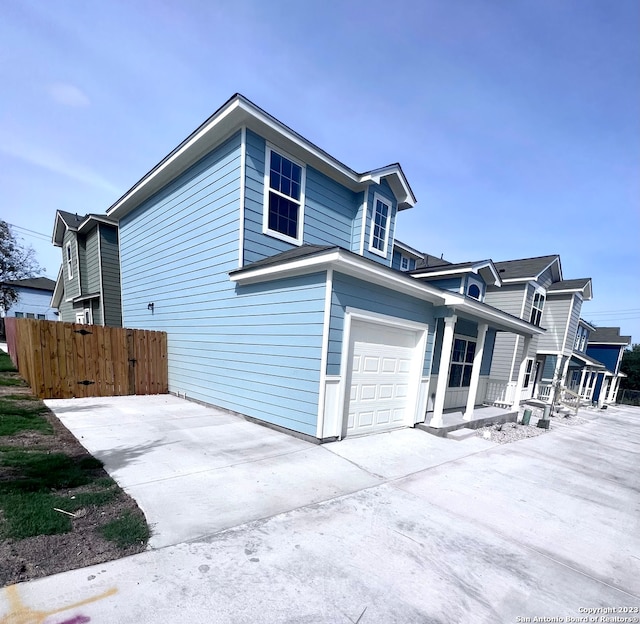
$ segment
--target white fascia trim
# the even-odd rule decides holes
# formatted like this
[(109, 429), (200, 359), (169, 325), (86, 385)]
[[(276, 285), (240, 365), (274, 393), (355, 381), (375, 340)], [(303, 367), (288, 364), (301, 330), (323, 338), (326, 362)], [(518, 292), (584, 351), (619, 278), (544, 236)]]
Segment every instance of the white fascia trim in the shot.
[(360, 255), (363, 256), (364, 254), (365, 238), (367, 218), (368, 202), (369, 187), (368, 184), (365, 188), (362, 209), (362, 222), (361, 226), (360, 249)]
[(400, 167), (396, 165), (391, 166), (371, 171), (359, 176), (361, 182), (366, 182), (371, 181), (379, 185), (384, 178), (393, 177), (397, 180), (405, 197), (396, 197), (398, 204), (398, 210), (402, 210), (401, 206), (411, 207), (416, 204), (416, 199), (412, 192), (406, 179)]
[(100, 299), (99, 304), (101, 311), (102, 321), (102, 325), (106, 327), (106, 322), (104, 294), (104, 290), (102, 264), (101, 241), (101, 237), (100, 224), (97, 225), (98, 247), (99, 278), (100, 292)]
[(242, 268), (244, 260), (244, 230), (245, 208), (246, 167), (246, 126), (241, 127), (240, 183), (239, 217), (239, 237), (238, 266)]
[(332, 286), (333, 280), (333, 270), (329, 268), (326, 275), (323, 326), (321, 352), (319, 390), (319, 395), (317, 421), (316, 438), (322, 439), (323, 435), (326, 392), (326, 384), (327, 376), (326, 372), (328, 357), (329, 339), (329, 335), (331, 312)]
[(465, 274), (471, 273), (475, 274), (479, 274), (480, 270), (485, 268), (489, 268), (494, 278), (495, 282), (492, 286), (501, 286), (502, 282), (492, 262), (491, 261), (487, 261), (471, 265), (471, 266), (463, 268), (445, 268), (434, 271), (426, 271), (419, 273), (412, 273), (412, 276), (417, 278), (426, 277), (436, 277), (448, 275)]
[(115, 220), (100, 216), (90, 215), (78, 226), (77, 231), (82, 232), (85, 228), (86, 230), (88, 225), (93, 225), (93, 222), (98, 223), (102, 223), (113, 226), (117, 227), (118, 223)]
[(416, 259), (421, 259), (425, 256), (422, 253), (415, 249), (396, 239), (393, 243), (393, 247), (398, 249), (411, 255), (416, 257)]
[[(375, 178), (395, 176), (407, 195), (401, 200), (409, 207), (415, 204), (416, 200), (400, 167), (396, 165), (379, 170), (359, 174), (346, 166), (238, 94), (226, 103), (167, 156), (136, 183), (106, 211), (109, 217), (119, 219), (146, 199), (154, 192), (181, 173), (221, 142), (228, 138), (244, 124), (268, 129), (284, 139), (294, 144), (307, 155), (350, 182), (353, 190)], [(153, 186), (152, 182), (163, 175), (167, 178), (162, 182), (158, 183), (145, 195), (145, 187)], [(181, 160), (185, 161), (183, 166), (175, 164)], [(166, 177), (167, 169), (174, 170)]]
[(490, 322), (494, 328), (500, 329), (500, 327), (507, 328), (510, 332), (525, 336), (541, 335), (547, 332), (545, 329), (533, 325), (523, 320), (507, 315), (501, 311), (490, 307), (473, 299), (468, 298), (464, 298), (463, 304), (451, 304), (455, 311), (462, 313), (465, 312), (470, 313), (479, 318)]
[(50, 303), (50, 307), (54, 308), (58, 308), (64, 291), (64, 286), (63, 269), (62, 264), (59, 269), (57, 278), (53, 293), (51, 299)]
[(614, 341), (600, 342), (588, 341), (587, 346), (594, 346), (598, 345), (603, 346), (622, 346), (626, 347), (631, 343), (629, 342), (612, 342)]
[[(391, 202), (380, 194), (374, 191), (372, 206), (372, 214), (369, 240), (368, 251), (374, 254), (386, 259), (388, 254), (388, 245), (391, 226), (391, 222), (393, 207), (392, 202)], [(388, 207), (388, 209), (385, 227), (385, 237), (382, 251), (373, 246), (376, 206), (378, 201)]]

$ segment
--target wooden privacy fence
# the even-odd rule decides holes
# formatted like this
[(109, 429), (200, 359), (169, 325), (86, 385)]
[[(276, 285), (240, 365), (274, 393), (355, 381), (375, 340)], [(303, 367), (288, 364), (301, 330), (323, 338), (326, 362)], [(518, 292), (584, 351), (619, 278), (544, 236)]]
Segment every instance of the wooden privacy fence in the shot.
[(168, 393), (167, 348), (167, 338), (165, 332), (88, 325), (39, 320), (6, 318), (7, 344), (12, 360), (35, 394), (40, 398), (61, 398)]

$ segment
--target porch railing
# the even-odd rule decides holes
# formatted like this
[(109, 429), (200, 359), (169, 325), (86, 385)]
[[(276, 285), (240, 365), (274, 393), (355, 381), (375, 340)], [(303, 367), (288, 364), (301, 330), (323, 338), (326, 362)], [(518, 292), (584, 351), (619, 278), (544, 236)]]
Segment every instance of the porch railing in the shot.
[(552, 384), (545, 384), (539, 383), (537, 388), (536, 397), (539, 400), (545, 402), (551, 402), (552, 396)]
[(560, 392), (560, 403), (566, 407), (570, 408), (577, 414), (578, 410), (580, 406), (581, 398), (579, 394), (567, 388), (563, 387)]
[(508, 382), (504, 380), (498, 380), (489, 378), (486, 389), (486, 394), (483, 403), (503, 407), (509, 407), (513, 405), (515, 401), (515, 382)]

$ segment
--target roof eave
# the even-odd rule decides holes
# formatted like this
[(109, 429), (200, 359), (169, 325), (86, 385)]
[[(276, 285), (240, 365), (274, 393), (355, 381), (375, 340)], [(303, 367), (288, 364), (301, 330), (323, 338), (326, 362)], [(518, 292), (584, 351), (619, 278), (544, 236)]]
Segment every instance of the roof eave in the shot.
[(257, 132), (268, 141), (276, 143), (283, 149), (356, 192), (363, 191), (370, 182), (386, 179), (395, 195), (400, 209), (409, 208), (415, 204), (416, 200), (400, 166), (394, 165), (360, 174), (345, 165), (237, 93), (137, 182), (106, 211), (109, 218), (119, 220), (199, 160), (214, 148), (245, 127)]

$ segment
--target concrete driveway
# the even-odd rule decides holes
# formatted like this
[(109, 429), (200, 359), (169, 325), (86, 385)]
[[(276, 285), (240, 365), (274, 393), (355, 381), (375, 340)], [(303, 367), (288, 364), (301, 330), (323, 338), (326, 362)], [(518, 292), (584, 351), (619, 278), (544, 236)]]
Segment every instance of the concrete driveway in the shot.
[[(317, 447), (212, 410), (166, 397), (142, 398), (135, 414), (125, 399), (89, 400), (50, 403), (52, 408), (139, 501), (156, 526), (155, 549), (136, 556), (15, 586), (0, 594), (0, 622), (29, 622), (30, 612), (55, 613), (45, 622), (196, 622), (507, 623), (534, 621), (580, 621), (590, 610), (640, 606), (640, 494), (639, 490), (640, 408), (616, 408), (597, 413), (592, 421), (572, 428), (554, 422), (551, 431), (539, 437), (499, 447), (476, 438), (459, 442), (437, 439), (421, 431), (406, 430)], [(162, 509), (157, 489), (182, 497)], [(173, 414), (163, 419), (162, 404)], [(214, 497), (213, 504), (196, 501)]]

